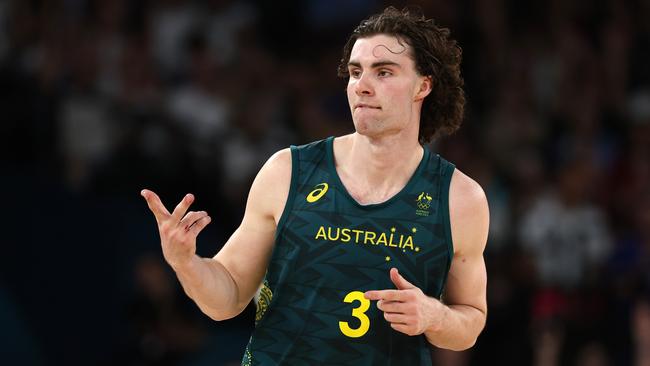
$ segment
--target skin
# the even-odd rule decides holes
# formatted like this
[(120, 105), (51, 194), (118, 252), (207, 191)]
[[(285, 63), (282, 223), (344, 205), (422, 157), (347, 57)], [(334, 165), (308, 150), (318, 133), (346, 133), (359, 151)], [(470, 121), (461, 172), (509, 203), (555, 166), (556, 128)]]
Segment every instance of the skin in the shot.
[[(348, 192), (361, 204), (384, 202), (401, 190), (415, 171), (423, 155), (423, 149), (417, 141), (422, 100), (431, 92), (431, 78), (417, 74), (408, 45), (387, 34), (358, 39), (352, 50), (349, 67), (350, 75), (347, 93), (356, 133), (334, 139), (334, 152), (337, 171)], [(142, 193), (157, 220), (164, 257), (176, 273), (185, 291), (207, 315), (216, 320), (228, 319), (240, 313), (249, 303), (262, 281), (273, 248), (275, 231), (288, 195), (291, 176), (291, 154), (287, 148), (273, 155), (262, 168), (252, 184), (244, 217), (241, 224), (214, 258), (201, 258), (196, 255), (196, 237), (211, 219), (204, 211), (187, 211), (195, 198), (188, 194), (170, 214), (156, 194), (144, 189)], [(472, 346), (484, 326), (487, 312), (486, 287), (487, 278), (483, 256), (489, 224), (488, 207), (484, 192), (478, 184), (456, 169), (451, 180), (449, 204), (454, 256), (442, 302), (425, 294), (406, 279), (394, 268), (387, 274), (395, 285), (395, 289), (381, 289), (365, 292), (366, 298), (374, 301), (394, 330), (410, 335), (424, 334), (429, 343), (442, 348), (462, 350)]]

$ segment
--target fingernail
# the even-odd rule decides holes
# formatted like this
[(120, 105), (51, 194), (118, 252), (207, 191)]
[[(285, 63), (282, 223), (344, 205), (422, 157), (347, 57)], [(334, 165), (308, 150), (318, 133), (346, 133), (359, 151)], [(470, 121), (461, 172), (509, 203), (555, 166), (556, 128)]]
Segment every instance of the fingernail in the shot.
[(144, 197), (145, 195), (145, 190), (143, 190), (145, 189), (141, 190), (140, 194), (142, 194), (140, 195)]

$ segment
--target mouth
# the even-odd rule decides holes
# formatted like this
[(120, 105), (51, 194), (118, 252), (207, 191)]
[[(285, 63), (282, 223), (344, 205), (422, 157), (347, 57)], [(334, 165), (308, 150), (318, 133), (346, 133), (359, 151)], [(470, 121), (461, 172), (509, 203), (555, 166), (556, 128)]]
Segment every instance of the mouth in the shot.
[(357, 109), (380, 109), (382, 108), (378, 106), (368, 105), (370, 104), (359, 103), (354, 106), (355, 111)]

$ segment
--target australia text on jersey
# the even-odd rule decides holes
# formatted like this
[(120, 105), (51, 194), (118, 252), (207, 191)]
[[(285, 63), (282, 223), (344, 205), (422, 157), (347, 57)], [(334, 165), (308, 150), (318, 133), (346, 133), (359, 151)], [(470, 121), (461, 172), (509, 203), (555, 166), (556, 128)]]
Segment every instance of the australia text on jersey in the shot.
[(378, 233), (374, 231), (335, 227), (330, 227), (320, 226), (315, 235), (315, 240), (322, 240), (343, 243), (351, 243), (365, 245), (373, 245), (375, 246), (382, 245), (406, 252), (407, 249), (415, 252), (419, 252), (420, 248), (414, 244), (413, 237), (417, 231), (416, 227), (411, 229), (413, 235), (407, 234), (398, 234), (394, 227), (390, 229), (390, 233), (382, 232)]

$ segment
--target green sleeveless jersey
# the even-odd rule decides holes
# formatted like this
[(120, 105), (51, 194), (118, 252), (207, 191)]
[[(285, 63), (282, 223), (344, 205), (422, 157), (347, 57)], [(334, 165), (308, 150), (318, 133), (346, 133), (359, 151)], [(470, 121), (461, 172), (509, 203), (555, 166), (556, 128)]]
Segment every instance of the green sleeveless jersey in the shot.
[(291, 146), (292, 172), (289, 196), (277, 229), (275, 245), (264, 282), (257, 299), (256, 325), (243, 359), (243, 365), (431, 365), (431, 347), (423, 335), (409, 336), (392, 329), (375, 303), (363, 298), (364, 291), (396, 288), (389, 278), (390, 267), (396, 267), (401, 275), (429, 296), (440, 298), (452, 260), (453, 250), (451, 239), (448, 200), (449, 187), (454, 166), (425, 147), (423, 158), (407, 185), (397, 194), (381, 204), (361, 205), (352, 198), (342, 184), (335, 169), (333, 154), (333, 137), (324, 140), (297, 147)]

